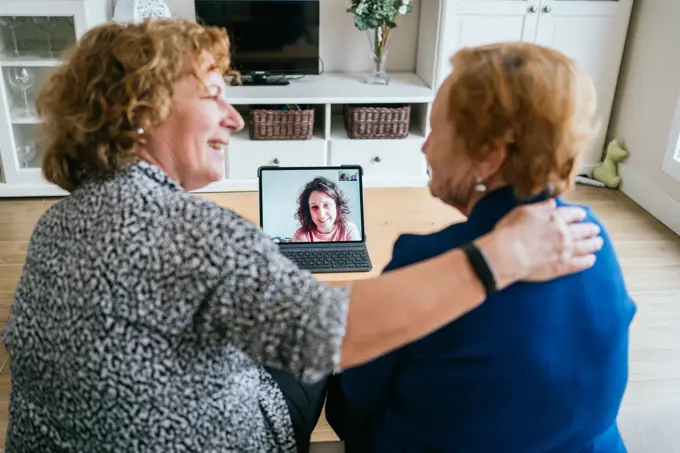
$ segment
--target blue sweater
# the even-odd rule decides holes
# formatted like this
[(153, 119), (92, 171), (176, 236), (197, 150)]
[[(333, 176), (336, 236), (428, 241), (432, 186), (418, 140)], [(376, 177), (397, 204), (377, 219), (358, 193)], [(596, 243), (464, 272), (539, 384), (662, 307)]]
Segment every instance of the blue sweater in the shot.
[[(603, 227), (604, 244), (592, 269), (545, 283), (518, 283), (489, 297), (481, 306), (426, 337), (366, 364), (346, 371), (341, 376), (343, 392), (354, 405), (370, 413), (372, 420), (373, 451), (377, 453), (410, 452), (511, 453), (617, 453), (626, 451), (616, 425), (617, 412), (627, 383), (629, 326), (637, 309), (628, 294), (611, 241)], [(395, 244), (392, 259), (385, 271), (427, 259), (457, 247), (490, 231), (501, 218), (518, 204), (508, 187), (487, 194), (477, 205), (467, 220), (430, 235), (402, 235)], [(591, 211), (587, 208), (589, 221), (600, 224)], [(558, 198), (558, 206), (567, 204)]]

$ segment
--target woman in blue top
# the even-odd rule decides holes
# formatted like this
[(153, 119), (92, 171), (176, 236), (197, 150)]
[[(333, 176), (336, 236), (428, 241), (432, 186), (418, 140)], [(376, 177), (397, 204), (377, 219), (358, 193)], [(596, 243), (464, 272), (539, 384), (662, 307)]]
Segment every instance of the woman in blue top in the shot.
[[(334, 377), (329, 392), (326, 417), (346, 443), (346, 452), (573, 453), (609, 453), (626, 451), (616, 425), (616, 417), (627, 381), (628, 333), (636, 308), (627, 291), (611, 241), (603, 227), (604, 244), (591, 270), (545, 283), (518, 283), (491, 295), (486, 303), (424, 338)], [(595, 109), (595, 94), (590, 78), (570, 59), (554, 50), (526, 43), (498, 44), (462, 50), (452, 60), (454, 70), (439, 90), (433, 106), (430, 133), (423, 149), (431, 169), (431, 193), (468, 216), (468, 220), (428, 235), (403, 234), (394, 245), (393, 258), (386, 271), (429, 259), (487, 233), (512, 208), (527, 201), (555, 196), (559, 205), (567, 204), (558, 197), (570, 188), (594, 129), (591, 122)], [(600, 224), (591, 210), (588, 220)]]

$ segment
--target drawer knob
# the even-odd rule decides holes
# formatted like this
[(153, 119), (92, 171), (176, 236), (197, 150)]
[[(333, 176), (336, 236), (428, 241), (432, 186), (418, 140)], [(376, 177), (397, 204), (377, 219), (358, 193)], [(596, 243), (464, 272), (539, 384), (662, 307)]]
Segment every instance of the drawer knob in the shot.
[(375, 156), (377, 157), (374, 157), (373, 161), (377, 163), (381, 162), (381, 160), (382, 160), (380, 156)]
[(551, 6), (548, 5), (543, 8), (544, 13), (550, 13), (552, 10)]
[(280, 164), (280, 160), (278, 158), (274, 158), (272, 162), (273, 164), (278, 165)]
[(528, 12), (531, 13), (535, 13), (537, 11), (537, 7), (535, 5), (531, 5), (530, 7), (529, 5)]

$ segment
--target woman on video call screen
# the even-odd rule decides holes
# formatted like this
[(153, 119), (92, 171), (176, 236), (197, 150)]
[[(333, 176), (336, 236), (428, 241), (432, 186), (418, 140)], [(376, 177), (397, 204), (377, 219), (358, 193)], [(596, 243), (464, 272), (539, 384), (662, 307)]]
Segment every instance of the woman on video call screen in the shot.
[(298, 198), (298, 208), (295, 216), (301, 225), (293, 236), (292, 242), (336, 242), (361, 240), (361, 235), (357, 226), (348, 219), (350, 209), (348, 200), (337, 184), (324, 177), (316, 177), (305, 185)]

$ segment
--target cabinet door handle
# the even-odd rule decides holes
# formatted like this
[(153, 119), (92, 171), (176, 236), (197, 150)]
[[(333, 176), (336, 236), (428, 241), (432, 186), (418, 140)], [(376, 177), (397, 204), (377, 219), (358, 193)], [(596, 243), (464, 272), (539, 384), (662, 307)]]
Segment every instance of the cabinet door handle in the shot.
[(280, 164), (280, 160), (278, 158), (274, 158), (272, 162), (273, 164), (278, 165)]
[(536, 13), (537, 11), (537, 7), (534, 5), (530, 5), (528, 8), (528, 12), (531, 13)]
[(551, 6), (548, 5), (543, 8), (543, 12), (546, 13), (550, 13), (552, 9)]
[(373, 158), (374, 162), (378, 163), (382, 161), (380, 160), (382, 160), (380, 156), (377, 156)]

